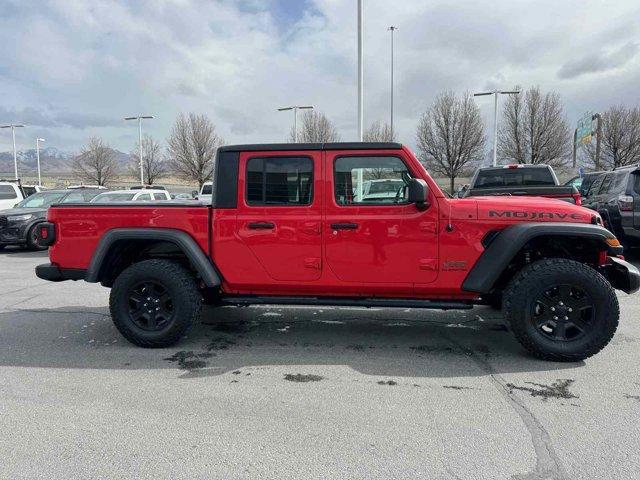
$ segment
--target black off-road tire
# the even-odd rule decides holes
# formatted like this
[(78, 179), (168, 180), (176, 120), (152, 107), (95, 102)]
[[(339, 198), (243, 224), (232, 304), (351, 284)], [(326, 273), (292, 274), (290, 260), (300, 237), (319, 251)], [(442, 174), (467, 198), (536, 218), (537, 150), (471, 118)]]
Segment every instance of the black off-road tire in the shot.
[(37, 230), (38, 224), (36, 224), (29, 228), (27, 235), (27, 249), (34, 251), (39, 251), (46, 250), (48, 247), (40, 245), (36, 234)]
[[(178, 263), (166, 260), (157, 260), (153, 259), (136, 263), (124, 270), (116, 279), (113, 285), (110, 296), (110, 310), (113, 322), (122, 335), (130, 342), (136, 345), (147, 348), (161, 348), (170, 346), (178, 342), (192, 324), (198, 321), (202, 305), (202, 297), (198, 289), (194, 276), (185, 268)], [(163, 289), (170, 299), (171, 313), (164, 326), (151, 331), (138, 325), (134, 320), (131, 295), (138, 285), (144, 284), (149, 281), (158, 288)]]
[[(596, 354), (608, 344), (617, 329), (619, 317), (619, 304), (614, 290), (606, 278), (594, 269), (581, 263), (566, 259), (545, 259), (530, 264), (517, 273), (505, 290), (503, 296), (503, 309), (504, 315), (517, 339), (526, 350), (536, 357), (544, 360), (570, 362), (583, 360)], [(568, 285), (582, 290), (590, 299), (592, 306), (589, 314), (590, 318), (582, 335), (574, 340), (562, 341), (550, 338), (535, 325), (535, 314), (531, 311), (538, 299), (554, 285)]]

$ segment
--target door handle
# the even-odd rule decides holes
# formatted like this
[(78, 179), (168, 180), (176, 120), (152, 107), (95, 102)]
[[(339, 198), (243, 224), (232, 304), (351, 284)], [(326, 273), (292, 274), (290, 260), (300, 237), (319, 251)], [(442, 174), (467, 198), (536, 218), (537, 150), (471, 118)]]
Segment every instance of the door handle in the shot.
[(330, 225), (333, 230), (355, 230), (359, 227), (357, 223), (333, 223)]
[(273, 229), (275, 228), (275, 224), (271, 222), (251, 222), (246, 226), (250, 229), (257, 230), (268, 230)]

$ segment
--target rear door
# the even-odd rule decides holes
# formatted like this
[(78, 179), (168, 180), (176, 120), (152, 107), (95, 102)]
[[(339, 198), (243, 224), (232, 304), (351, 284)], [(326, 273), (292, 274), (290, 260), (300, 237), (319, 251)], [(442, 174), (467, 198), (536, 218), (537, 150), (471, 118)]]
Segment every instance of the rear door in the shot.
[(633, 214), (633, 223), (635, 228), (640, 229), (640, 170), (636, 170), (630, 175), (631, 179), (630, 182), (633, 186), (632, 185), (633, 193), (632, 191), (634, 209)]
[[(326, 151), (325, 171), (328, 178), (333, 178), (333, 182), (326, 182), (325, 199), (325, 254), (328, 267), (341, 282), (357, 283), (365, 286), (364, 290), (375, 291), (375, 285), (392, 284), (396, 287), (384, 292), (408, 293), (413, 291), (413, 284), (434, 282), (438, 274), (437, 205), (432, 201), (428, 210), (422, 211), (406, 201), (406, 185), (409, 179), (417, 176), (401, 151), (377, 154), (352, 152)], [(400, 185), (392, 190), (381, 188), (379, 193), (363, 192), (365, 182), (384, 185)]]
[(319, 280), (322, 271), (321, 250), (321, 211), (322, 199), (320, 194), (322, 182), (320, 151), (311, 151), (306, 153), (250, 152), (241, 153), (239, 161), (239, 192), (236, 228), (236, 235), (249, 249), (259, 263), (273, 280), (291, 282)]

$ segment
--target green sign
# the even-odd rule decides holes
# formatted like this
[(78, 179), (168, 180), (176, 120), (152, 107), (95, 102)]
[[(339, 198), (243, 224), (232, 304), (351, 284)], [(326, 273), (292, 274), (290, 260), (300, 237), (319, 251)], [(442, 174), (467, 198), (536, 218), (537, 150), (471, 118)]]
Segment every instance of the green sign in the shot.
[(581, 143), (585, 144), (590, 142), (593, 134), (592, 119), (593, 115), (590, 111), (582, 117), (582, 118), (578, 120), (576, 131), (576, 143)]

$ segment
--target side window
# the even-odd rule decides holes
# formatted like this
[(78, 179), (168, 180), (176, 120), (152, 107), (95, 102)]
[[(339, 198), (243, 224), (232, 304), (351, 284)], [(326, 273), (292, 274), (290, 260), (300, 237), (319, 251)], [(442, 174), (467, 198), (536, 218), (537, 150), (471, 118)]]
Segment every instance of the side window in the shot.
[(636, 194), (640, 195), (640, 172), (636, 172), (633, 174), (634, 180), (634, 190)]
[(375, 205), (404, 203), (408, 192), (406, 187), (412, 176), (403, 162), (397, 157), (342, 157), (335, 160), (334, 168), (334, 180), (335, 198), (338, 205)]
[(147, 201), (151, 200), (151, 195), (149, 194), (142, 194), (135, 200), (140, 201)]
[(604, 179), (606, 175), (602, 174), (597, 177), (593, 182), (588, 192), (589, 197), (590, 196), (597, 195), (600, 191)]
[(601, 194), (605, 194), (609, 193), (611, 185), (613, 180), (614, 174), (610, 173), (605, 175), (598, 193)]
[(17, 195), (15, 190), (12, 185), (0, 185), (0, 200), (5, 200), (16, 199)]
[(168, 200), (167, 196), (163, 193), (159, 192), (157, 192), (153, 194), (154, 199), (156, 200), (165, 201), (163, 200)]
[(62, 199), (62, 203), (76, 203), (80, 202), (81, 203), (85, 201), (84, 198), (83, 194), (79, 192), (74, 192), (69, 194)]
[(267, 157), (265, 158), (252, 158), (247, 162), (246, 181), (246, 195), (247, 203), (252, 206), (263, 205), (308, 205), (312, 203), (313, 197), (313, 161), (306, 157)]

